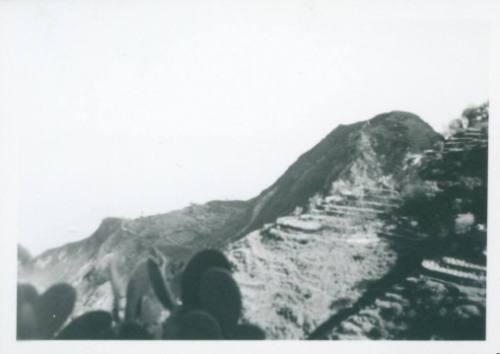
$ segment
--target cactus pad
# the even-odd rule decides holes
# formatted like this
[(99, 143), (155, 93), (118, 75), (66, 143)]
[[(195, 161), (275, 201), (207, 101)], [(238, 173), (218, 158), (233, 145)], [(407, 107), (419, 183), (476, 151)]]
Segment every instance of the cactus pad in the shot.
[(38, 334), (37, 321), (34, 309), (32, 304), (28, 302), (24, 302), (19, 305), (18, 303), (17, 322), (17, 339), (38, 339)]
[(71, 321), (68, 325), (61, 330), (57, 338), (67, 340), (101, 339), (105, 339), (107, 335), (108, 335), (112, 325), (112, 317), (110, 313), (105, 311), (91, 311), (80, 316)]
[(18, 307), (24, 303), (27, 302), (31, 304), (34, 304), (37, 300), (39, 295), (35, 287), (29, 284), (18, 284), (17, 289), (17, 303)]
[(130, 279), (127, 286), (126, 295), (125, 318), (127, 322), (131, 321), (135, 321), (139, 316), (142, 303), (142, 297), (147, 294), (150, 288), (150, 284), (148, 275), (146, 262), (143, 262), (138, 265)]
[(73, 310), (76, 298), (76, 291), (71, 285), (64, 283), (60, 283), (50, 287), (46, 292), (39, 297), (34, 309), (38, 320), (39, 331), (42, 338), (50, 338), (61, 326), (67, 319)]
[(184, 270), (181, 281), (181, 292), (183, 305), (192, 308), (200, 308), (200, 300), (199, 296), (200, 290), (200, 281), (204, 272), (213, 267), (218, 267), (230, 270), (230, 263), (224, 254), (217, 250), (209, 249), (197, 253), (190, 261)]
[(239, 287), (229, 271), (226, 269), (214, 267), (208, 270), (203, 275), (200, 284), (200, 290), (201, 308), (214, 316), (218, 321), (226, 337), (231, 335), (236, 325), (241, 314), (242, 306), (242, 301)]
[(210, 314), (203, 311), (196, 310), (187, 312), (179, 317), (179, 330), (177, 339), (190, 340), (206, 340), (223, 339), (222, 331), (216, 319)]
[(145, 340), (152, 339), (152, 335), (148, 333), (148, 331), (142, 326), (137, 323), (133, 322), (126, 322), (121, 325), (119, 332), (118, 339), (133, 340)]
[(166, 284), (160, 269), (155, 261), (148, 259), (147, 264), (148, 268), (148, 272), (152, 287), (158, 299), (166, 309), (172, 311), (176, 304), (174, 297), (172, 293)]
[(266, 335), (264, 331), (259, 327), (255, 325), (251, 324), (241, 324), (236, 326), (232, 335), (231, 339), (240, 340), (262, 340), (266, 339)]

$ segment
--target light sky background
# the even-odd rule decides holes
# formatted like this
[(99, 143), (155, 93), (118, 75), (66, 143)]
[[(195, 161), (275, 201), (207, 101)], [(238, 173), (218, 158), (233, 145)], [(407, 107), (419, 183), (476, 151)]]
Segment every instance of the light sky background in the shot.
[(105, 216), (135, 217), (159, 213), (214, 199), (249, 199), (274, 182), (289, 165), (338, 125), (368, 119), (379, 113), (397, 109), (414, 112), (440, 131), (468, 105), (482, 103), (488, 98), (489, 72), (489, 26), (482, 19), (487, 8), (456, 6), (462, 13), (436, 13), (432, 6), (415, 4), (400, 10), (393, 2), (389, 18), (382, 3), (334, 1), (108, 1), (104, 0), (2, 1), (0, 16), (0, 115), (16, 123), (19, 145), (18, 240), (33, 253), (89, 236)]

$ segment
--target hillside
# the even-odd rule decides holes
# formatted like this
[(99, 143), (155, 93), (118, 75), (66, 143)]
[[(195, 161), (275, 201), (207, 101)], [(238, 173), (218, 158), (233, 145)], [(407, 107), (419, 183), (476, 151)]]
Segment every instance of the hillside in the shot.
[(299, 158), (275, 183), (260, 194), (256, 201), (267, 199), (253, 220), (252, 227), (256, 228), (265, 223), (273, 220), (277, 217), (291, 212), (298, 206), (304, 206), (314, 194), (327, 192), (333, 182), (358, 158), (362, 130), (369, 137), (370, 143), (385, 174), (395, 174), (397, 170), (401, 168), (401, 162), (408, 153), (420, 152), (431, 147), (440, 140), (441, 136), (419, 117), (407, 112), (396, 111), (378, 115), (370, 120), (349, 125), (342, 125), (336, 128), (314, 147)]
[(270, 223), (227, 248), (245, 299), (244, 315), (248, 321), (261, 324), (272, 338), (351, 339), (483, 339), (485, 334), (486, 228), (487, 162), (487, 136), (488, 106), (484, 105), (464, 112), (460, 125), (448, 138), (420, 151), (426, 142), (414, 148), (398, 147), (401, 127), (394, 126), (393, 135), (388, 137), (390, 119), (383, 115), (374, 119), (363, 126), (356, 150), (349, 155), (352, 162), (325, 191), (310, 198), (307, 206)]
[(413, 248), (417, 264), (406, 272), (400, 271), (404, 264), (398, 264), (390, 274), (376, 283), (359, 301), (342, 314), (326, 322), (313, 334), (313, 338), (346, 339), (415, 339), (476, 340), (485, 338), (486, 314), (486, 260), (488, 141), (488, 103), (464, 111), (461, 118), (455, 121), (453, 131), (443, 143), (419, 156), (413, 156), (408, 167), (412, 183), (405, 181), (403, 192), (404, 202), (391, 219), (412, 218), (415, 231), (428, 236)]
[[(404, 220), (389, 220), (388, 216), (400, 207), (402, 200), (400, 193), (407, 157), (431, 147), (442, 139), (416, 117), (406, 113), (395, 112), (378, 116), (360, 125), (344, 128), (344, 136), (349, 138), (342, 141), (337, 153), (350, 163), (326, 177), (323, 186), (307, 199), (307, 204), (285, 217), (280, 217), (236, 243), (230, 245), (227, 250), (235, 268), (235, 276), (242, 287), (246, 305), (244, 309), (246, 318), (251, 322), (261, 324), (272, 338), (288, 339), (295, 338), (306, 338), (322, 323), (356, 303), (363, 295), (369, 286), (393, 271), (407, 253), (404, 249), (424, 236), (413, 230), (403, 233), (397, 223)], [(314, 154), (323, 149), (313, 150)], [(309, 153), (300, 158), (310, 157)]]
[(18, 269), (18, 277), (20, 281), (32, 283), (41, 290), (56, 282), (67, 282), (76, 287), (82, 301), (77, 304), (76, 314), (92, 308), (110, 308), (112, 301), (107, 269), (110, 258), (118, 259), (118, 269), (125, 285), (131, 270), (146, 257), (152, 248), (160, 250), (165, 256), (170, 266), (176, 269), (183, 265), (184, 260), (198, 250), (210, 247), (216, 247), (222, 243), (224, 239), (237, 232), (246, 216), (248, 208), (246, 202), (216, 201), (202, 205), (193, 205), (184, 209), (163, 214), (135, 219), (108, 218), (102, 221), (98, 228), (89, 238), (46, 251)]
[[(76, 313), (89, 309), (109, 309), (111, 305), (111, 292), (106, 271), (110, 258), (118, 259), (118, 270), (125, 284), (132, 269), (154, 248), (160, 250), (167, 259), (167, 277), (174, 281), (175, 292), (176, 276), (188, 257), (200, 249), (211, 247), (221, 248), (236, 241), (236, 246), (253, 250), (251, 242), (262, 233), (260, 229), (266, 223), (275, 222), (278, 217), (289, 215), (295, 210), (306, 209), (314, 198), (318, 199), (316, 220), (326, 215), (330, 218), (325, 224), (340, 235), (347, 228), (359, 237), (359, 241), (349, 241), (344, 248), (337, 243), (329, 243), (328, 228), (315, 235), (319, 243), (312, 243), (296, 251), (305, 256), (310, 248), (310, 257), (315, 260), (311, 273), (321, 258), (314, 253), (323, 252), (327, 260), (332, 258), (327, 249), (346, 261), (351, 257), (343, 249), (351, 249), (353, 258), (366, 257), (380, 265), (372, 271), (363, 262), (360, 266), (363, 276), (352, 280), (352, 287), (359, 281), (374, 280), (393, 266), (393, 252), (383, 243), (372, 244), (372, 237), (381, 226), (377, 211), (371, 210), (370, 206), (389, 210), (398, 203), (397, 190), (404, 161), (409, 154), (421, 153), (443, 139), (430, 126), (413, 114), (395, 111), (377, 116), (371, 120), (337, 127), (318, 144), (299, 158), (276, 182), (255, 198), (248, 201), (217, 201), (163, 214), (129, 220), (113, 218), (105, 219), (93, 235), (86, 239), (47, 251), (33, 259), (28, 266), (19, 268), (19, 280), (34, 283), (40, 290), (57, 281), (65, 281), (75, 286), (79, 294)], [(259, 250), (259, 257), (272, 258), (289, 257), (289, 247), (295, 248), (293, 240), (282, 249)], [(354, 193), (356, 200), (341, 206), (332, 199), (324, 198)], [(344, 295), (354, 298), (362, 292), (362, 288)], [(373, 189), (374, 196), (368, 197), (365, 187)], [(337, 225), (336, 213), (341, 222)], [(333, 292), (329, 297), (338, 298)], [(266, 270), (275, 272), (273, 267)], [(323, 318), (318, 315), (316, 322)], [(328, 247), (323, 247), (326, 240)]]

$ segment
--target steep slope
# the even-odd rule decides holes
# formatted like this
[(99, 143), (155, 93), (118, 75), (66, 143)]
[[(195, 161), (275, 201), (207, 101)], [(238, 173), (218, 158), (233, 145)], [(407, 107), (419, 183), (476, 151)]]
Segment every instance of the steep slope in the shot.
[[(391, 180), (402, 168), (402, 162), (408, 154), (417, 153), (429, 148), (442, 138), (433, 129), (414, 114), (403, 112), (390, 112), (376, 117), (368, 121), (338, 127), (312, 149), (300, 157), (276, 182), (257, 197), (249, 201), (211, 202), (204, 205), (195, 205), (178, 211), (131, 220), (111, 218), (104, 220), (95, 233), (89, 238), (48, 251), (33, 259), (29, 267), (20, 267), (19, 280), (31, 282), (42, 289), (57, 281), (65, 281), (75, 285), (79, 294), (78, 311), (93, 308), (110, 308), (111, 294), (106, 271), (109, 260), (114, 258), (119, 260), (118, 268), (125, 284), (131, 271), (148, 253), (151, 248), (159, 249), (167, 258), (167, 276), (173, 280), (187, 258), (200, 249), (210, 247), (223, 247), (281, 216), (289, 214), (295, 209), (307, 207), (313, 196), (340, 195), (339, 190), (363, 194), (364, 186), (372, 186), (376, 192), (388, 188), (396, 193), (397, 180)], [(361, 196), (360, 204), (340, 206), (334, 202), (330, 209), (342, 210), (346, 224), (352, 223), (349, 218), (353, 216), (353, 228), (378, 228), (380, 223), (376, 212), (370, 211), (367, 205), (376, 206), (390, 200), (390, 196), (373, 196), (371, 201)], [(373, 261), (386, 255), (386, 246), (381, 246), (381, 257), (372, 257)], [(386, 264), (379, 265), (384, 269), (390, 266), (390, 256)], [(320, 212), (332, 218), (329, 224), (335, 225), (334, 216)], [(366, 213), (371, 221), (364, 223)], [(342, 249), (331, 245), (330, 249)], [(389, 203), (381, 208), (392, 207)], [(361, 244), (365, 236), (360, 236)], [(366, 253), (371, 252), (368, 245)], [(378, 271), (372, 277), (378, 277)], [(251, 236), (244, 239), (252, 240)]]
[(315, 334), (315, 338), (346, 339), (419, 339), (476, 340), (485, 339), (486, 297), (487, 164), (488, 152), (488, 103), (465, 110), (451, 135), (441, 144), (434, 149), (427, 150), (420, 156), (413, 156), (408, 171), (412, 178), (413, 186), (406, 181), (405, 202), (397, 213), (413, 219), (417, 230), (429, 236), (420, 248), (414, 251), (421, 258), (412, 271), (385, 287), (379, 282), (344, 316), (337, 318)]
[[(236, 270), (235, 277), (242, 286), (245, 306), (245, 316), (249, 321), (262, 324), (271, 338), (305, 338), (320, 324), (354, 303), (363, 295), (368, 284), (377, 281), (391, 272), (401, 256), (394, 247), (394, 239), (400, 246), (420, 240), (421, 235), (410, 227), (406, 231), (397, 223), (406, 224), (404, 220), (390, 220), (387, 216), (402, 203), (399, 191), (404, 169), (408, 156), (429, 148), (441, 139), (417, 117), (407, 113), (396, 112), (378, 116), (367, 122), (345, 128), (340, 147), (334, 146), (337, 162), (348, 161), (346, 165), (337, 165), (338, 170), (324, 176), (321, 187), (311, 196), (299, 177), (291, 186), (287, 175), (277, 183), (295, 190), (302, 190), (301, 198), (309, 197), (304, 208), (299, 208), (286, 217), (281, 217), (228, 247), (227, 251)], [(289, 170), (293, 173), (308, 160), (321, 152), (328, 137), (320, 145), (304, 156)], [(320, 172), (322, 164), (319, 162), (302, 170), (305, 181), (310, 171)]]
[(373, 150), (378, 156), (383, 172), (389, 174), (402, 167), (400, 163), (407, 153), (420, 152), (431, 147), (435, 143), (442, 139), (430, 126), (417, 116), (411, 113), (398, 111), (394, 111), (379, 115), (366, 122), (360, 122), (348, 125), (341, 125), (335, 129), (313, 148), (304, 154), (271, 186), (262, 192), (255, 203), (267, 197), (266, 203), (260, 209), (247, 230), (255, 229), (279, 216), (290, 213), (298, 206), (304, 206), (310, 197), (319, 192), (327, 192), (330, 186), (357, 157), (361, 130), (368, 134)]

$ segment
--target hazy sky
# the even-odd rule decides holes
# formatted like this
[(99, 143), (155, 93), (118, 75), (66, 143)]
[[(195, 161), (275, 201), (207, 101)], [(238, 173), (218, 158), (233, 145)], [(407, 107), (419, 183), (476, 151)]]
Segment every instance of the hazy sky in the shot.
[(465, 107), (488, 99), (489, 28), (483, 20), (489, 8), (477, 6), (478, 1), (402, 1), (400, 7), (389, 1), (147, 1), (108, 1), (104, 0), (32, 1), (2, 1), (0, 5), (0, 76), (5, 84), (0, 87), (1, 113), (5, 119), (16, 120), (19, 140), (19, 239), (32, 253), (88, 236), (105, 216), (134, 217), (162, 212), (213, 199), (246, 199), (254, 196), (277, 179), (291, 163), (339, 124), (355, 122), (389, 110), (409, 110), (421, 116), (437, 130), (443, 130), (449, 120), (458, 116)]

